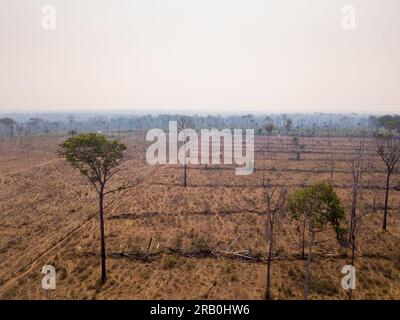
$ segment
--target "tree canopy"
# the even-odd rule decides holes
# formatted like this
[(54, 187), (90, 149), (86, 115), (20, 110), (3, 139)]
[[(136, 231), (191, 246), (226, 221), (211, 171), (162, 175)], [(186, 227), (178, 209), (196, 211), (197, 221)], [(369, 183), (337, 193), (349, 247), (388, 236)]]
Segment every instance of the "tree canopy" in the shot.
[(89, 133), (87, 134), (82, 134), (71, 137), (59, 146), (60, 148), (58, 154), (63, 157), (74, 167), (80, 170), (81, 173), (88, 178), (91, 183), (95, 186), (97, 191), (99, 191), (98, 185), (103, 185), (115, 174), (121, 169), (116, 168), (121, 164), (123, 157), (123, 153), (126, 149), (125, 145), (115, 140), (109, 140), (103, 134), (93, 133)]
[(387, 115), (380, 117), (378, 120), (379, 125), (390, 131), (395, 130), (400, 132), (400, 116), (394, 115), (395, 116), (390, 115)]
[(338, 197), (330, 184), (322, 182), (309, 187), (297, 190), (289, 197), (287, 204), (287, 209), (294, 219), (299, 220), (303, 216), (311, 215), (311, 225), (314, 230), (318, 230), (323, 228), (325, 224), (330, 223), (334, 228), (338, 237), (342, 236), (342, 230), (340, 227), (340, 222), (344, 216), (344, 210)]

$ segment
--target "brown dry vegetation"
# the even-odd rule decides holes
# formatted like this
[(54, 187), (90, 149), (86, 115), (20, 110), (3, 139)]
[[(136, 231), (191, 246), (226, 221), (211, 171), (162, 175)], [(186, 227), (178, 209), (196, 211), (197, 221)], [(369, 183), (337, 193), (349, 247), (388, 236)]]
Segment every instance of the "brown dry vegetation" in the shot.
[[(262, 152), (256, 152), (256, 170), (251, 176), (235, 176), (232, 166), (189, 166), (187, 188), (182, 187), (182, 169), (178, 166), (148, 166), (144, 159), (145, 147), (142, 136), (130, 136), (123, 139), (128, 148), (125, 166), (129, 169), (115, 180), (138, 181), (136, 188), (108, 197), (106, 213), (106, 239), (109, 280), (104, 286), (100, 284), (99, 232), (96, 195), (82, 177), (56, 156), (56, 146), (65, 138), (53, 137), (33, 137), (23, 143), (6, 141), (0, 141), (0, 298), (5, 299), (263, 299), (266, 283), (266, 265), (264, 259), (267, 253), (265, 204), (262, 191)], [(369, 186), (362, 194), (361, 213), (368, 212), (359, 226), (356, 266), (357, 274), (357, 287), (353, 294), (354, 299), (400, 299), (400, 193), (391, 189), (388, 231), (382, 232), (382, 208), (384, 197), (384, 166), (376, 155), (372, 140), (368, 144), (367, 157), (372, 163), (364, 177)], [(299, 138), (304, 147), (299, 162), (292, 151), (291, 137), (271, 137), (270, 153), (265, 154), (266, 177), (274, 181), (281, 174), (279, 181), (292, 189), (318, 182), (331, 180), (331, 163), (334, 162), (333, 184), (346, 209), (346, 216), (350, 214), (352, 182), (349, 159), (356, 149), (358, 139), (333, 139), (330, 147), (326, 138)], [(304, 261), (300, 259), (299, 233), (295, 222), (284, 216), (278, 221), (272, 271), (272, 296), (277, 299), (301, 299), (303, 295), (303, 273)], [(318, 235), (311, 271), (310, 299), (346, 299), (346, 293), (341, 287), (341, 268), (350, 262), (350, 248), (337, 241), (334, 234), (328, 229)], [(41, 287), (41, 269), (44, 264), (53, 264), (57, 271), (57, 290), (45, 292)], [(231, 249), (252, 256), (255, 260), (243, 260), (218, 254), (218, 250), (225, 250), (236, 237)], [(256, 151), (266, 146), (266, 137), (256, 137)], [(399, 184), (399, 173), (394, 173), (391, 186)], [(146, 251), (151, 238), (152, 244), (148, 256)], [(371, 210), (376, 196), (376, 211)]]

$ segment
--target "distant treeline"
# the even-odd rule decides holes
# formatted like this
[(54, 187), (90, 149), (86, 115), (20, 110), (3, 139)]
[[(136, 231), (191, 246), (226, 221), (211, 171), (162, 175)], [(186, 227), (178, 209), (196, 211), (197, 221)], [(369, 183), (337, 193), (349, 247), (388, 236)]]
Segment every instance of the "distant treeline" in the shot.
[(282, 134), (293, 133), (304, 136), (350, 136), (371, 135), (382, 129), (400, 132), (400, 116), (394, 115), (387, 115), (380, 117), (364, 114), (326, 114), (322, 113), (302, 114), (282, 114), (256, 115), (249, 114), (243, 115), (199, 115), (183, 116), (178, 114), (140, 115), (106, 114), (37, 114), (33, 117), (29, 114), (10, 114), (0, 118), (0, 137), (7, 138), (35, 135), (76, 133), (85, 132), (102, 132), (108, 134), (119, 132), (134, 132), (143, 131), (153, 128), (168, 130), (169, 121), (176, 120), (182, 117), (190, 117), (192, 129), (211, 128), (221, 129), (228, 128), (255, 129), (256, 134)]

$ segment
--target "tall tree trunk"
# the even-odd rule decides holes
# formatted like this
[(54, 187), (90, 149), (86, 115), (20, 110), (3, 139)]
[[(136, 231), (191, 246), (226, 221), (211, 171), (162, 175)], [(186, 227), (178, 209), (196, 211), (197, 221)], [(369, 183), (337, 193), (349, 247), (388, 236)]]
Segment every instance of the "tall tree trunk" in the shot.
[(267, 285), (266, 289), (265, 298), (266, 300), (270, 300), (272, 298), (270, 289), (271, 285), (271, 264), (272, 260), (273, 242), (273, 231), (274, 217), (270, 214), (268, 219), (269, 239), (269, 249), (268, 253), (267, 272)]
[(188, 186), (187, 185), (187, 170), (186, 159), (185, 157), (184, 170), (184, 187)]
[(374, 194), (373, 203), (373, 211), (375, 214), (376, 210), (376, 197)]
[(262, 185), (264, 189), (265, 187), (265, 152), (262, 153), (263, 157), (263, 167), (262, 171), (263, 169), (262, 176)]
[(107, 280), (106, 269), (106, 252), (105, 245), (104, 224), (104, 196), (103, 189), (102, 187), (99, 196), (99, 210), (100, 226), (101, 246), (101, 267), (102, 281), (104, 284)]
[(358, 198), (357, 186), (353, 186), (352, 201), (352, 205), (350, 222), (349, 231), (349, 242), (352, 243), (355, 230), (354, 231), (355, 225), (356, 214), (357, 206), (357, 196)]
[(387, 220), (388, 204), (389, 190), (390, 180), (390, 176), (391, 172), (388, 171), (386, 181), (385, 198), (384, 211), (383, 228), (385, 231), (387, 228)]
[(331, 163), (330, 177), (330, 181), (332, 186), (333, 186), (333, 182), (334, 170), (334, 162)]
[(311, 264), (312, 254), (312, 248), (314, 240), (315, 234), (313, 231), (310, 231), (310, 237), (308, 243), (308, 255), (307, 260), (305, 264), (305, 268), (304, 287), (304, 299), (307, 300), (308, 300), (309, 291), (310, 273)]
[(302, 238), (302, 249), (301, 254), (303, 260), (305, 257), (305, 234), (306, 224), (306, 220), (303, 221)]
[[(356, 221), (355, 219), (353, 226), (352, 234), (351, 235), (352, 253), (351, 262), (351, 266), (355, 267), (354, 266), (355, 262), (355, 258), (356, 238), (356, 233), (355, 235), (356, 229)], [(349, 301), (350, 300), (352, 300), (352, 290), (350, 287), (348, 294)]]
[(185, 140), (184, 149), (184, 174), (183, 181), (184, 179), (183, 184), (185, 188), (187, 185), (187, 158), (186, 141), (186, 136), (184, 136), (184, 142)]

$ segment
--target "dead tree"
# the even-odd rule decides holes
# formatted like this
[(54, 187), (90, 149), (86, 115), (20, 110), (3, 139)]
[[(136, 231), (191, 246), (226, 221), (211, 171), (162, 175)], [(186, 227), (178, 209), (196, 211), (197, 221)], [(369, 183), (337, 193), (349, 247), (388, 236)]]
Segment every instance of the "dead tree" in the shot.
[(267, 268), (267, 282), (266, 286), (265, 299), (268, 300), (272, 299), (271, 292), (271, 269), (272, 257), (274, 246), (274, 228), (276, 220), (278, 214), (283, 212), (283, 210), (286, 200), (287, 188), (284, 186), (279, 187), (277, 183), (273, 185), (269, 185), (267, 189), (264, 185), (264, 197), (266, 202), (267, 224), (268, 249)]
[(270, 140), (271, 133), (272, 133), (275, 127), (275, 126), (271, 118), (269, 117), (267, 117), (263, 120), (267, 122), (264, 124), (264, 128), (267, 133), (267, 152), (269, 152)]
[[(362, 194), (360, 194), (360, 199), (363, 203), (363, 210), (362, 214), (357, 214), (354, 220), (352, 237), (351, 250), (351, 265), (354, 266), (355, 264), (356, 255), (356, 251), (358, 246), (357, 241), (357, 235), (359, 231), (362, 221), (363, 218), (373, 212), (373, 210), (367, 200), (363, 199)], [(352, 298), (352, 290), (350, 287), (348, 294), (348, 297), (350, 301)], [(359, 213), (362, 210), (358, 210)]]
[(262, 154), (262, 158), (263, 156), (262, 163), (262, 167), (263, 165), (262, 172), (262, 186), (265, 187), (265, 152), (263, 149)]
[[(191, 118), (188, 116), (180, 116), (178, 119), (177, 124), (179, 131), (184, 130), (192, 127), (193, 125)], [(186, 187), (187, 185), (187, 159), (186, 146), (185, 148), (186, 142), (186, 136), (184, 134), (184, 151), (185, 157), (184, 155), (183, 175), (183, 186)]]
[(350, 220), (349, 231), (349, 242), (353, 244), (353, 239), (355, 231), (355, 227), (354, 225), (356, 217), (357, 207), (358, 198), (362, 190), (363, 186), (362, 180), (363, 176), (364, 168), (364, 159), (365, 141), (366, 140), (362, 139), (355, 155), (351, 160), (352, 184), (352, 204)]
[(332, 145), (332, 141), (330, 131), (330, 129), (329, 128), (328, 135), (328, 141), (330, 157), (330, 182), (332, 186), (334, 181), (334, 177), (335, 163), (333, 157)]
[[(358, 218), (357, 212), (358, 202), (364, 186), (363, 181), (363, 174), (366, 168), (365, 167), (364, 155), (365, 149), (365, 140), (363, 137), (358, 148), (355, 155), (351, 160), (352, 184), (352, 203), (350, 219), (349, 228), (349, 236), (348, 240), (351, 245), (351, 264), (354, 268), (355, 259), (356, 241), (357, 222)], [(352, 290), (350, 287), (348, 294), (349, 301), (352, 299)]]
[(293, 152), (294, 152), (296, 156), (296, 160), (299, 161), (300, 159), (301, 154), (300, 149), (299, 138), (296, 136), (295, 135), (292, 139)]
[[(275, 127), (275, 126), (271, 118), (267, 116), (267, 117), (264, 118), (265, 124), (264, 123), (264, 128), (267, 133), (267, 156), (269, 156), (270, 148), (270, 137)], [(262, 152), (263, 162), (263, 171), (262, 176), (263, 178), (262, 182), (263, 188), (265, 185), (265, 162), (266, 156), (264, 148)]]
[(384, 210), (383, 225), (383, 229), (386, 230), (387, 228), (387, 222), (388, 204), (390, 184), (390, 179), (393, 172), (396, 166), (399, 161), (400, 155), (400, 138), (396, 137), (391, 134), (384, 135), (380, 134), (375, 137), (377, 148), (377, 152), (386, 166), (386, 174), (385, 197)]

